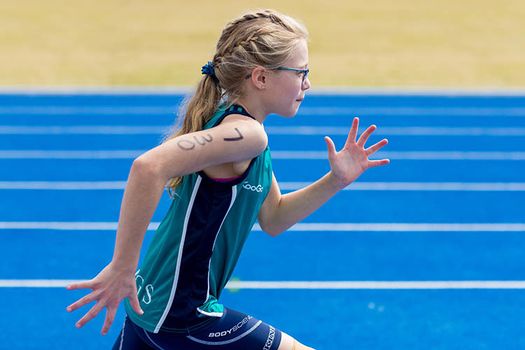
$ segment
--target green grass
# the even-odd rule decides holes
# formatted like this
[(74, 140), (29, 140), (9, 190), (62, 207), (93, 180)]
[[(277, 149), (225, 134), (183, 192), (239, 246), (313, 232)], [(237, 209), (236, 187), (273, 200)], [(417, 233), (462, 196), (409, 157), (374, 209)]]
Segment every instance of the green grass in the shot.
[(315, 86), (344, 86), (367, 87), (383, 86), (412, 87), (525, 87), (525, 2), (521, 0), (479, 1), (426, 0), (308, 1), (224, 1), (108, 0), (77, 1), (0, 0), (0, 86), (191, 86), (200, 79), (200, 68), (213, 54), (214, 46), (225, 24), (248, 9), (273, 8), (294, 16), (306, 24), (311, 34), (310, 49), (311, 83)]

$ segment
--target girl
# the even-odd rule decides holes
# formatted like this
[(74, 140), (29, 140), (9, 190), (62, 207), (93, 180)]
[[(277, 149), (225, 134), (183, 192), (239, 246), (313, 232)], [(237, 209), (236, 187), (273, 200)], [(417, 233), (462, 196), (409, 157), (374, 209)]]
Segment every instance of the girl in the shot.
[[(351, 183), (368, 168), (388, 164), (389, 160), (371, 160), (367, 158), (388, 143), (385, 139), (368, 148), (363, 147), (376, 126), (371, 126), (356, 140), (359, 119), (354, 119), (346, 143), (338, 153), (331, 138), (325, 137), (331, 169), (323, 178), (300, 190), (282, 196), (273, 173), (265, 130), (262, 124), (270, 113), (291, 118), (295, 115), (310, 86), (308, 65), (307, 30), (292, 18), (271, 10), (265, 10), (246, 14), (228, 24), (220, 37), (213, 60), (202, 68), (203, 77), (194, 95), (187, 104), (182, 128), (157, 147), (135, 159), (131, 168), (121, 208), (113, 259), (93, 280), (69, 285), (68, 289), (90, 288), (92, 292), (69, 306), (67, 310), (72, 311), (93, 301), (97, 303), (75, 325), (79, 328), (92, 319), (105, 307), (107, 311), (101, 334), (106, 334), (112, 323), (121, 300), (125, 298), (126, 320), (113, 349), (240, 349), (291, 350), (309, 349), (288, 335), (253, 317), (228, 308), (217, 301), (231, 275), (243, 245), (256, 219), (264, 231), (273, 236), (278, 235), (313, 212), (337, 192)], [(154, 236), (140, 269), (136, 270), (144, 235), (167, 182), (173, 199), (170, 208)]]

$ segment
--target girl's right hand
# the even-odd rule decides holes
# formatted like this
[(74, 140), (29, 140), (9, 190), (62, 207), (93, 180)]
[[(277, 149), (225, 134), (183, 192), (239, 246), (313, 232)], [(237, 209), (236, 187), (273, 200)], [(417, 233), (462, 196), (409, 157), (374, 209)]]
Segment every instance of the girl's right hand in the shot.
[(93, 301), (97, 303), (76, 323), (76, 327), (80, 328), (96, 316), (105, 307), (107, 308), (105, 321), (100, 334), (106, 335), (114, 320), (115, 315), (121, 300), (127, 297), (133, 310), (141, 315), (144, 313), (141, 309), (138, 299), (135, 278), (133, 271), (119, 269), (110, 263), (92, 280), (72, 284), (65, 287), (69, 290), (82, 289), (92, 289), (91, 293), (83, 297), (67, 307), (66, 311), (71, 312)]

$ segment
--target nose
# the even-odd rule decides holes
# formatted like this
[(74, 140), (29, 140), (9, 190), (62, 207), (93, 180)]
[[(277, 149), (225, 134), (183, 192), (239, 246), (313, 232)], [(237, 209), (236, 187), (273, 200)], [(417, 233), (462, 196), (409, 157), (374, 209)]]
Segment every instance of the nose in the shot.
[(302, 86), (302, 90), (306, 90), (310, 89), (311, 85), (308, 75), (304, 80)]

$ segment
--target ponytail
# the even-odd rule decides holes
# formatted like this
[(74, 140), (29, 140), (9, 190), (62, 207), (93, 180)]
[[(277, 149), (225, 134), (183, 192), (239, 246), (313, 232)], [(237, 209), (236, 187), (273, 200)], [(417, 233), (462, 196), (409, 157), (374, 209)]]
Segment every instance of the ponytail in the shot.
[[(188, 100), (183, 102), (179, 115), (184, 120), (177, 123), (181, 128), (166, 138), (163, 142), (167, 141), (181, 135), (201, 130), (217, 110), (222, 100), (229, 105), (237, 103), (245, 93), (244, 84), (246, 77), (255, 67), (260, 66), (271, 69), (280, 66), (294, 54), (296, 46), (299, 41), (308, 39), (308, 33), (305, 27), (297, 20), (273, 10), (265, 10), (249, 12), (227, 24), (218, 40), (215, 53), (211, 62), (202, 67), (202, 73), (206, 75), (201, 79), (193, 96)], [(182, 181), (181, 177), (171, 178), (168, 185), (171, 196), (175, 189)]]
[[(168, 141), (176, 137), (201, 130), (204, 126), (211, 118), (219, 106), (222, 96), (222, 90), (216, 77), (209, 75), (204, 75), (198, 85), (195, 92), (190, 99), (183, 102), (182, 108), (179, 113), (179, 117), (183, 117), (182, 126), (179, 130), (170, 135), (163, 140), (163, 143)], [(182, 181), (182, 177), (174, 177), (169, 180), (168, 187), (169, 191), (171, 196), (173, 191)]]

